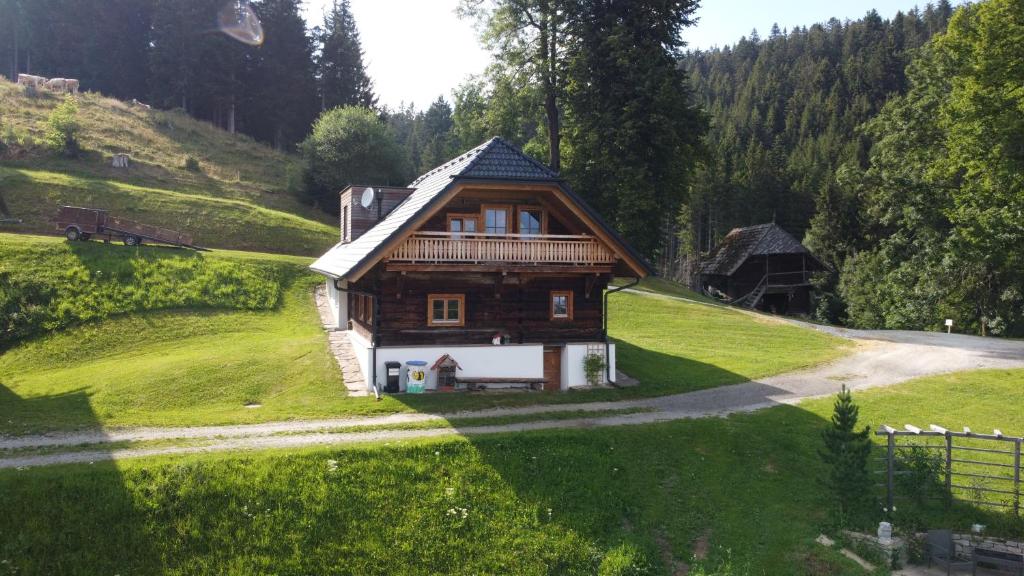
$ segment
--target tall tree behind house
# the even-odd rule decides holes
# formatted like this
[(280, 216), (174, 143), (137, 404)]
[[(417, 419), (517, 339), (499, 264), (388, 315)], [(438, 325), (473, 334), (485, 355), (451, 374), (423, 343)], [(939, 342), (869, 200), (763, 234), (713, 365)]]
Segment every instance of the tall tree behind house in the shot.
[(682, 32), (697, 4), (692, 0), (642, 1), (627, 3), (587, 2), (576, 0), (464, 0), (460, 10), (482, 22), (482, 40), (496, 56), (482, 79), (472, 79), (457, 90), (453, 122), (460, 137), (485, 133), (502, 135), (534, 156), (548, 156), (551, 167), (561, 167), (571, 183), (648, 256), (658, 253), (664, 213), (675, 213), (686, 187), (686, 178), (695, 162), (695, 151), (704, 130), (702, 116), (691, 104), (686, 72), (677, 67)]
[(509, 77), (516, 71), (526, 76), (530, 82), (538, 87), (545, 116), (549, 167), (558, 172), (561, 168), (562, 106), (561, 102), (566, 81), (563, 73), (565, 69), (567, 34), (572, 22), (582, 13), (573, 0), (462, 0), (459, 10), (461, 15), (475, 19), (482, 24), (481, 38), (485, 45), (494, 52), (496, 59), (493, 66), (503, 70), (491, 72)]
[(373, 92), (372, 83), (364, 68), (363, 59), (363, 52), (355, 20), (351, 12), (349, 0), (335, 0), (329, 13), (325, 15), (325, 24), (320, 36), (320, 53), (317, 59), (317, 69), (322, 110), (327, 110), (339, 106), (357, 105), (372, 108), (376, 106), (377, 99)]
[(682, 29), (692, 24), (691, 17), (697, 5), (693, 0), (620, 2), (581, 2), (577, 9), (581, 17), (571, 23), (566, 96), (566, 141), (570, 143), (565, 172), (575, 187), (643, 253), (651, 257), (658, 256), (662, 246), (663, 215), (675, 213), (684, 197), (706, 125), (703, 114), (693, 105), (687, 72), (678, 66), (679, 50), (683, 46)]

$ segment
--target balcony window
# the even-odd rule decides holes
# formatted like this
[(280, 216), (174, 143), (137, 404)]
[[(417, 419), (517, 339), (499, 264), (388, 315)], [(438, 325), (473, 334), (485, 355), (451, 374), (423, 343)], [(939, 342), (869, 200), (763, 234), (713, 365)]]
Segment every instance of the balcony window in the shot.
[(471, 214), (450, 214), (448, 217), (448, 231), (452, 233), (452, 238), (461, 238), (463, 233), (472, 234), (478, 232), (478, 216)]
[(428, 296), (428, 326), (464, 326), (464, 319), (465, 296), (462, 294), (432, 294)]
[(543, 234), (543, 218), (544, 214), (542, 210), (538, 209), (520, 209), (518, 213), (519, 231), (520, 235), (535, 236)]
[(483, 206), (485, 232), (489, 235), (504, 235), (509, 233), (509, 224), (511, 212), (508, 206)]
[(555, 320), (572, 320), (573, 314), (573, 291), (552, 291), (550, 297), (550, 319)]

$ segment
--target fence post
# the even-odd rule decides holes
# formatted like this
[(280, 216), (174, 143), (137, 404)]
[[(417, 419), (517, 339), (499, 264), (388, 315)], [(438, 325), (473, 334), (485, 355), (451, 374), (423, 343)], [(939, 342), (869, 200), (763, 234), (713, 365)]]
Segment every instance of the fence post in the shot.
[(945, 449), (946, 453), (945, 464), (946, 468), (945, 481), (945, 488), (947, 505), (951, 503), (952, 499), (952, 460), (951, 456), (952, 444), (952, 434), (947, 430), (944, 435), (945, 437)]
[(1017, 439), (1014, 443), (1014, 485), (1013, 506), (1014, 514), (1019, 516), (1020, 500), (1020, 478), (1021, 456), (1021, 440)]
[(894, 502), (894, 464), (895, 436), (893, 430), (887, 433), (887, 511), (890, 516), (893, 512)]

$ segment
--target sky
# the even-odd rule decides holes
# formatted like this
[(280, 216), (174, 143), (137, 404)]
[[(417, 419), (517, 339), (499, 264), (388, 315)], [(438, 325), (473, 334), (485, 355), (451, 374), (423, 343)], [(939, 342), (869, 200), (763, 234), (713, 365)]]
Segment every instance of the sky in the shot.
[[(412, 103), (419, 109), (425, 108), (440, 95), (452, 101), (452, 91), (469, 76), (483, 72), (489, 60), (489, 54), (480, 46), (473, 22), (459, 19), (454, 12), (459, 0), (349, 0), (360, 33), (367, 67), (380, 103), (392, 107)], [(696, 14), (699, 20), (696, 26), (687, 29), (682, 33), (690, 48), (704, 49), (733, 43), (756, 27), (761, 37), (766, 37), (774, 22), (785, 28), (825, 21), (830, 18), (857, 19), (874, 7), (883, 18), (890, 18), (898, 11), (924, 5), (927, 0), (703, 0)], [(331, 0), (306, 0), (306, 15), (310, 26), (322, 24), (324, 10), (331, 5)]]

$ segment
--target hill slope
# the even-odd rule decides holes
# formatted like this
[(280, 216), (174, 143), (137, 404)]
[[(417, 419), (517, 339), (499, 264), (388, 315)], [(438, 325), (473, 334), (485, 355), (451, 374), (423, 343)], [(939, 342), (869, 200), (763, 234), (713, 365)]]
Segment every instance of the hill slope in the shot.
[[(73, 160), (54, 156), (41, 146), (48, 116), (62, 98), (48, 93), (30, 99), (16, 84), (0, 81), (0, 137), (7, 146), (0, 154), (0, 188), (12, 215), (26, 221), (17, 231), (54, 232), (48, 220), (60, 203), (82, 204), (110, 209), (122, 216), (190, 231), (199, 243), (219, 247), (314, 255), (335, 242), (336, 230), (331, 217), (298, 201), (294, 192), (302, 175), (298, 158), (268, 148), (247, 137), (230, 134), (178, 112), (154, 110), (89, 93), (77, 96), (83, 156)], [(113, 153), (128, 153), (133, 160), (130, 169), (118, 169), (109, 165)], [(186, 158), (198, 160), (199, 171), (185, 169)]]
[[(307, 270), (308, 258), (227, 251), (200, 253), (168, 247), (130, 247), (21, 235), (0, 234), (0, 434), (102, 425), (239, 423), (274, 419), (311, 418), (368, 412), (451, 411), (542, 403), (569, 403), (663, 395), (736, 383), (823, 362), (846, 353), (845, 342), (820, 333), (718, 307), (638, 294), (618, 294), (610, 299), (610, 329), (619, 346), (619, 368), (643, 382), (634, 388), (596, 390), (578, 394), (448, 394), (388, 397), (382, 401), (346, 397), (313, 304), (312, 287), (322, 279)], [(262, 403), (262, 410), (246, 409), (245, 403)]]

